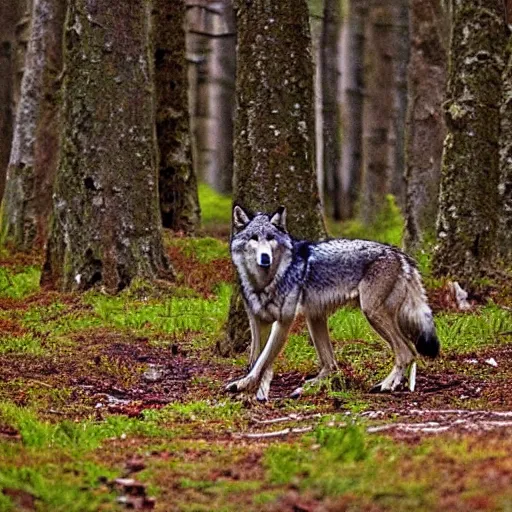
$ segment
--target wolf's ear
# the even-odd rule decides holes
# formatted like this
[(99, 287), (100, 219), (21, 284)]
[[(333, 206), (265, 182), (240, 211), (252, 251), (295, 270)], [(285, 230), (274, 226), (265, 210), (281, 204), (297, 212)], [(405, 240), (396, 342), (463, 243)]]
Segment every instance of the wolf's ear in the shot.
[(286, 230), (286, 208), (283, 206), (279, 206), (279, 207), (275, 213), (271, 216), (270, 221), (273, 224), (277, 227), (281, 229)]
[(239, 205), (235, 205), (233, 209), (233, 223), (235, 230), (240, 230), (244, 228), (251, 221), (248, 215)]

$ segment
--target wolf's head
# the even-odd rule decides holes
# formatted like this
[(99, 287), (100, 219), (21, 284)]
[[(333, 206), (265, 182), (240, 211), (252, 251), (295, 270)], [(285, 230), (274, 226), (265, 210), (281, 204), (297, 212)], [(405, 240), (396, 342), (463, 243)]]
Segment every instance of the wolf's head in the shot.
[(281, 266), (289, 263), (292, 247), (292, 240), (286, 229), (286, 209), (281, 206), (272, 214), (258, 213), (252, 216), (237, 205), (233, 208), (233, 234), (231, 242), (231, 252), (234, 263), (240, 273), (245, 273), (257, 287), (264, 287), (274, 278)]

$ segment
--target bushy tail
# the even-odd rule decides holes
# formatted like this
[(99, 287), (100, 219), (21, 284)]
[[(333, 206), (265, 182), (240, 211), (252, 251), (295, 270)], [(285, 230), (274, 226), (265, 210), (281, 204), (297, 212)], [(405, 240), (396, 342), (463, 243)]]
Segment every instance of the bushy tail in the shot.
[(440, 348), (440, 343), (436, 331), (431, 310), (428, 305), (425, 292), (419, 274), (415, 268), (407, 283), (405, 299), (400, 309), (398, 317), (398, 322), (401, 330), (414, 345), (419, 354), (432, 358), (434, 358), (439, 354)]

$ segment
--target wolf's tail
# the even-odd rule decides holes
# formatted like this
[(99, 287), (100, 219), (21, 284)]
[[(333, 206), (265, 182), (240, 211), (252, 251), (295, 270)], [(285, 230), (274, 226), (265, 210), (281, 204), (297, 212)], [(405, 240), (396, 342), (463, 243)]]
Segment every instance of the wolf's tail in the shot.
[(412, 267), (411, 272), (407, 281), (405, 298), (400, 308), (398, 315), (398, 323), (400, 328), (403, 333), (414, 345), (419, 354), (432, 358), (434, 358), (439, 354), (440, 344), (436, 331), (431, 310), (427, 302), (425, 291), (421, 282), (421, 278), (416, 268)]

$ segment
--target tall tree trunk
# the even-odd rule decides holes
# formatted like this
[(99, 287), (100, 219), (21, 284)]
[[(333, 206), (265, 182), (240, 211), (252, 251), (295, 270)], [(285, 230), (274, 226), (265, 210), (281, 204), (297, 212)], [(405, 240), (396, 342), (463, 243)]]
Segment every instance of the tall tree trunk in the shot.
[(7, 168), (9, 161), (13, 131), (13, 125), (15, 116), (14, 105), (14, 93), (16, 66), (16, 26), (20, 20), (24, 7), (23, 2), (13, 2), (10, 0), (0, 0), (0, 77), (3, 77), (0, 81), (0, 203), (2, 199), (4, 191)]
[(404, 245), (408, 251), (415, 252), (421, 248), (425, 240), (432, 240), (435, 235), (435, 222), (437, 214), (442, 149), (446, 131), (444, 115), (442, 108), (445, 94), (447, 63), (446, 33), (448, 29), (447, 16), (439, 0), (411, 0), (410, 34), (411, 48), (408, 77), (408, 103), (406, 141), (406, 196)]
[(196, 177), (192, 163), (188, 106), (187, 73), (185, 54), (185, 32), (183, 27), (185, 19), (185, 4), (180, 0), (153, 0), (155, 68), (156, 114), (157, 137), (159, 149), (159, 183), (160, 205), (163, 227), (192, 234), (199, 225), (200, 217)]
[(20, 0), (17, 4), (21, 16), (15, 27), (15, 46), (14, 57), (15, 61), (14, 76), (13, 101), (14, 105), (13, 110), (16, 114), (21, 90), (21, 84), (25, 67), (25, 59), (30, 36), (32, 8), (33, 0)]
[(410, 47), (409, 36), (409, 0), (394, 0), (394, 8), (395, 14), (393, 24), (395, 51), (396, 56), (394, 66), (395, 70), (393, 127), (392, 132), (394, 141), (392, 145), (393, 151), (391, 162), (391, 176), (390, 191), (394, 196), (399, 207), (403, 208), (405, 204), (405, 129), (407, 106), (407, 68), (409, 60), (409, 51)]
[(214, 2), (207, 0), (187, 0), (187, 56), (189, 63), (189, 97), (194, 165), (197, 174), (218, 192), (225, 193), (231, 191), (233, 167), (233, 126), (236, 34), (235, 17), (231, 0), (221, 0)]
[(60, 86), (59, 76), (62, 69), (62, 34), (65, 11), (66, 0), (35, 0), (33, 6), (30, 41), (28, 46), (14, 133), (7, 176), (5, 195), (2, 208), (2, 242), (8, 242), (17, 250), (28, 251), (36, 247), (42, 247), (46, 240), (48, 219), (51, 209), (51, 196), (59, 148), (58, 131), (59, 109), (58, 93)]
[(54, 190), (53, 219), (41, 284), (65, 290), (86, 290), (97, 283), (112, 293), (126, 287), (136, 277), (149, 279), (170, 274), (162, 242), (158, 190), (153, 78), (153, 57), (150, 45), (150, 3), (145, 0), (112, 3), (107, 0), (70, 0), (65, 29), (65, 75), (61, 156)]
[[(509, 35), (507, 44), (504, 48), (504, 59), (505, 65), (502, 77), (503, 90), (500, 111), (499, 168), (500, 172), (498, 186), (499, 202), (500, 206), (497, 235), (495, 244), (496, 248), (496, 258), (499, 264), (510, 270), (512, 263), (512, 35)], [(512, 4), (508, 16), (508, 25), (512, 27)]]
[(503, 20), (503, 3), (499, 0), (458, 0), (453, 2), (453, 19), (450, 49), (450, 65), (446, 114), (448, 133), (445, 141), (442, 168), (437, 236), (438, 242), (434, 257), (433, 266), (436, 276), (448, 275), (466, 284), (470, 283), (486, 272), (492, 264), (496, 230), (498, 205), (499, 161), (498, 149), (500, 125), (499, 115), (503, 67), (503, 50), (507, 42)]
[[(314, 240), (325, 235), (314, 166), (313, 68), (311, 54), (307, 6), (305, 0), (282, 0), (278, 2), (256, 0), (249, 5), (243, 0), (236, 2), (238, 34), (237, 73), (237, 112), (235, 128), (235, 163), (234, 200), (251, 211), (270, 211), (283, 204), (288, 208), (288, 228), (294, 236)], [(219, 343), (220, 353), (244, 350), (248, 342), (248, 323), (239, 291), (235, 291), (232, 299), (226, 339)]]
[(393, 120), (395, 73), (395, 47), (394, 21), (395, 17), (394, 0), (371, 0), (366, 28), (365, 55), (365, 81), (366, 94), (363, 110), (363, 145), (361, 205), (361, 218), (366, 225), (372, 224), (385, 204), (385, 198), (391, 189), (391, 166), (393, 151)]
[(365, 27), (368, 10), (368, 0), (349, 0), (348, 20), (343, 24), (341, 59), (342, 116), (341, 182), (341, 218), (346, 220), (355, 216), (355, 211), (360, 189), (362, 165), (362, 130), (364, 87), (364, 72), (363, 68), (365, 39)]
[(341, 142), (341, 123), (338, 103), (340, 83), (339, 54), (339, 47), (342, 21), (341, 0), (324, 0), (324, 7), (322, 33), (321, 37), (320, 64), (321, 70), (323, 135), (322, 140), (323, 170), (327, 189), (326, 193), (332, 206), (332, 214), (335, 220), (341, 220), (341, 187), (340, 164)]

